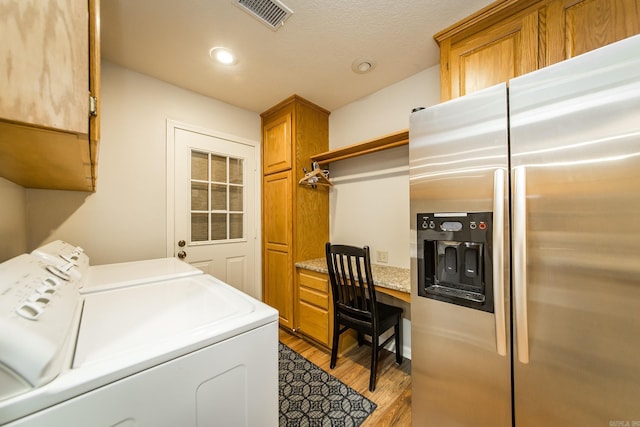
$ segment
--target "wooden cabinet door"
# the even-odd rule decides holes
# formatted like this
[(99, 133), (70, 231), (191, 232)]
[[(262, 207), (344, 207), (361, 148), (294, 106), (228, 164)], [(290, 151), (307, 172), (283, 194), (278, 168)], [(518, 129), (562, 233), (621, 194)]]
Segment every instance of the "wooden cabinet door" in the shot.
[(10, 121), (87, 135), (88, 131), (89, 37), (88, 0), (22, 0), (3, 3), (0, 19), (0, 69), (3, 76), (0, 80), (0, 118)]
[(265, 122), (263, 126), (263, 174), (265, 175), (286, 170), (291, 169), (292, 165), (292, 112), (287, 113), (272, 118)]
[(547, 10), (547, 64), (559, 62), (634, 35), (640, 33), (640, 0), (556, 0), (549, 3)]
[(279, 311), (279, 324), (293, 330), (293, 280), (291, 270), (291, 253), (267, 247), (264, 252), (264, 302)]
[(292, 231), (292, 175), (291, 171), (286, 171), (280, 173), (268, 175), (263, 178), (263, 233), (265, 237), (265, 244), (280, 250), (287, 250), (291, 247)]
[(441, 87), (442, 91), (442, 100), (454, 98), (506, 81), (511, 78), (530, 72), (538, 68), (538, 10), (522, 15), (517, 15), (504, 21), (497, 23), (485, 30), (458, 41), (444, 40), (441, 46), (443, 63)]
[[(96, 186), (99, 132), (100, 43), (99, 38), (99, 0), (26, 0), (5, 2), (0, 7), (0, 72), (3, 76), (0, 80), (0, 176), (24, 187), (69, 190), (94, 191)], [(95, 110), (89, 118), (89, 90), (96, 101)]]
[(264, 271), (263, 275), (264, 301), (279, 311), (281, 325), (293, 329), (293, 282), (292, 259), (292, 200), (291, 196), (292, 186), (292, 177), (291, 170), (279, 173), (268, 175), (263, 178), (263, 237)]

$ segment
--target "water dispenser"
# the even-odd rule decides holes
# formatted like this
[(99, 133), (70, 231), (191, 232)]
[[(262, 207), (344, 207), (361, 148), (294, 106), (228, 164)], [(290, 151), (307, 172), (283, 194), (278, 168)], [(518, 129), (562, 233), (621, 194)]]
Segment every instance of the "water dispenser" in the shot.
[(492, 241), (492, 212), (467, 212), (465, 213), (421, 213), (417, 214), (418, 272), (418, 296), (425, 297), (493, 313), (492, 261), (491, 257)]

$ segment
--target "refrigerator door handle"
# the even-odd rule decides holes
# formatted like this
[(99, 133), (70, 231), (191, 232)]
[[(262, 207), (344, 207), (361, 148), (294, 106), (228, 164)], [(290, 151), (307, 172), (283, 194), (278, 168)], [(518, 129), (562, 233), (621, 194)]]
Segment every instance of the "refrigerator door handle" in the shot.
[(526, 170), (524, 166), (519, 166), (514, 169), (513, 233), (513, 262), (514, 292), (516, 337), (518, 360), (524, 364), (529, 364), (528, 326), (527, 303), (527, 282), (526, 223), (527, 206), (526, 205)]
[(506, 324), (504, 302), (504, 262), (505, 258), (504, 247), (504, 211), (505, 189), (505, 173), (504, 169), (496, 169), (494, 174), (493, 215), (493, 282), (494, 304), (494, 311), (496, 334), (496, 349), (498, 354), (502, 356), (507, 356), (507, 351)]

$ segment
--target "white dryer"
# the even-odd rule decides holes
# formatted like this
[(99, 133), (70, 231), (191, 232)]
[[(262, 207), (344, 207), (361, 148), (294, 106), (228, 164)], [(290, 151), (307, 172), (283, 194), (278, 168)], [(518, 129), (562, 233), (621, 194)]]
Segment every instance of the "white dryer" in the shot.
[(47, 261), (32, 254), (25, 254), (0, 264), (0, 417), (0, 425), (19, 426), (73, 426), (77, 425), (124, 426), (144, 425), (153, 426), (276, 426), (278, 421), (277, 311), (209, 275), (202, 274), (83, 295), (79, 291), (84, 277), (75, 273), (63, 278), (52, 272)]
[(33, 251), (32, 254), (49, 262), (65, 273), (70, 274), (78, 273), (86, 277), (79, 291), (84, 294), (103, 291), (178, 278), (203, 274), (203, 272), (189, 264), (173, 257), (99, 265), (94, 266), (90, 265), (89, 258), (82, 248), (60, 240), (56, 240), (40, 247)]

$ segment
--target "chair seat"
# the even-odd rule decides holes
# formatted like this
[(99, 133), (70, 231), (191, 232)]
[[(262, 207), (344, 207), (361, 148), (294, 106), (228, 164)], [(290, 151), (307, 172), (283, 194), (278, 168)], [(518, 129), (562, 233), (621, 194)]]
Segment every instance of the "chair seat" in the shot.
[(402, 316), (403, 310), (402, 308), (386, 304), (379, 302), (376, 303), (380, 321), (379, 327), (385, 331), (391, 327), (396, 323), (395, 316)]

